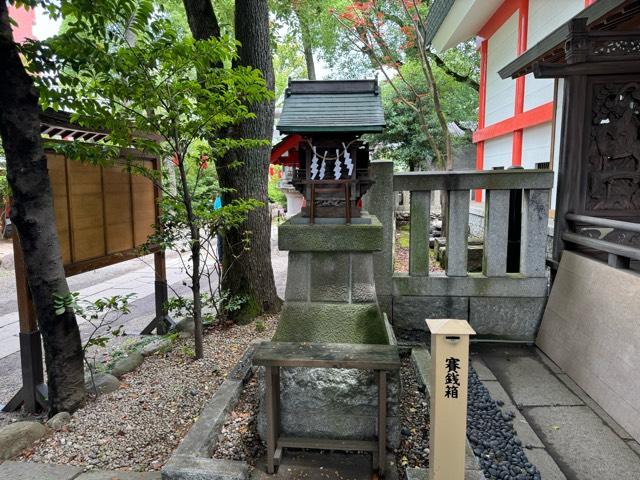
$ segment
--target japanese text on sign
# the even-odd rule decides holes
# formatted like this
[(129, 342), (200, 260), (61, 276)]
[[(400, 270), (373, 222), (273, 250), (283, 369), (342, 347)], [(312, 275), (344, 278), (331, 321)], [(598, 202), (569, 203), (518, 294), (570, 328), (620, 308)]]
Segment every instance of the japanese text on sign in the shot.
[(445, 366), (447, 372), (445, 378), (445, 398), (449, 398), (456, 399), (458, 398), (460, 383), (459, 375), (460, 365), (460, 359), (452, 357), (446, 358), (446, 368)]

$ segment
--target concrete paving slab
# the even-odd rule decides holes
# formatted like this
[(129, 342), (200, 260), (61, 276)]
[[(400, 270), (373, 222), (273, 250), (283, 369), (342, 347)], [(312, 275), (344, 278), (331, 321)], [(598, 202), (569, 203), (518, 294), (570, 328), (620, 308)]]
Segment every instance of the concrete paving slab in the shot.
[(554, 376), (552, 372), (539, 360), (533, 357), (513, 357), (483, 356), (482, 358), (510, 395), (516, 405), (529, 406), (583, 405), (582, 401)]
[(471, 361), (472, 366), (475, 370), (477, 374), (479, 379), (482, 381), (488, 380), (493, 381), (497, 380), (495, 376), (480, 357), (476, 356), (472, 356)]
[[(320, 452), (286, 450), (283, 455), (281, 464), (276, 473), (272, 475), (266, 474), (265, 463), (264, 459), (258, 461), (257, 468), (251, 472), (251, 480), (297, 480), (301, 479), (310, 480), (344, 479), (357, 480), (370, 480), (372, 476), (372, 458), (370, 454), (362, 454), (335, 452), (329, 454)], [(397, 470), (394, 459), (390, 454), (387, 458), (387, 471), (384, 479), (391, 480), (397, 480)]]
[(0, 479), (13, 480), (71, 480), (75, 479), (77, 475), (83, 471), (82, 468), (63, 465), (45, 464), (22, 462), (6, 461), (0, 465)]
[(562, 472), (550, 454), (544, 448), (534, 448), (525, 450), (529, 462), (537, 467), (541, 474), (541, 478), (545, 480), (568, 480)]
[(536, 347), (535, 352), (538, 358), (555, 374), (559, 374), (563, 373), (562, 369), (552, 360), (543, 352)]
[(110, 471), (93, 471), (84, 473), (74, 479), (75, 480), (161, 480), (161, 472), (132, 472)]
[[(520, 412), (513, 403), (511, 399), (499, 382), (495, 381), (482, 381), (489, 392), (493, 400), (501, 400), (504, 402), (503, 411), (512, 411), (516, 414), (513, 421), (513, 425), (516, 433), (525, 446), (528, 445), (539, 448), (545, 448), (543, 443)], [(524, 452), (528, 454), (528, 449)]]
[(562, 470), (568, 478), (578, 480), (638, 480), (640, 473), (640, 459), (623, 440), (618, 437), (595, 413), (585, 406), (557, 406), (555, 407), (533, 407), (525, 410), (524, 414), (535, 429)]
[(577, 396), (603, 420), (618, 436), (625, 440), (633, 440), (633, 437), (621, 426), (581, 388), (566, 374), (558, 374), (557, 377)]
[(637, 441), (633, 440), (629, 440), (631, 441), (627, 441), (627, 445), (639, 456), (640, 456), (640, 445)]

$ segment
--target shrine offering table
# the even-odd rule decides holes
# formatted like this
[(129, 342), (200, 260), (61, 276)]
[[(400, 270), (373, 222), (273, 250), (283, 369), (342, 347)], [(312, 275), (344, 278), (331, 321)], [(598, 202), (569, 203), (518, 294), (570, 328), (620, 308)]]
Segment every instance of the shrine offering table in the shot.
[[(384, 475), (386, 456), (387, 377), (387, 372), (400, 369), (400, 361), (397, 346), (388, 345), (276, 342), (264, 342), (257, 347), (252, 364), (265, 367), (265, 391), (267, 410), (267, 473), (275, 473), (275, 467), (279, 465), (283, 448), (296, 448), (359, 451), (369, 451), (373, 453), (374, 463), (379, 475)], [(344, 440), (340, 439), (284, 437), (279, 435), (280, 419), (279, 405), (280, 401), (280, 367), (330, 368), (371, 370), (375, 372), (378, 388), (378, 419), (377, 440)]]

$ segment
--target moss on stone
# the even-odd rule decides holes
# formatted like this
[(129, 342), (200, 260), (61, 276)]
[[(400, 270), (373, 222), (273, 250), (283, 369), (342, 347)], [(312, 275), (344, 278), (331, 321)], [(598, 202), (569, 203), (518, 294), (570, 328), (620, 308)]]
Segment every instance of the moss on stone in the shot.
[(279, 226), (278, 241), (280, 250), (311, 252), (326, 251), (330, 252), (359, 251), (380, 251), (384, 248), (383, 228), (377, 218), (371, 217), (372, 224), (353, 224), (349, 225), (339, 224), (324, 224), (320, 225), (296, 224), (288, 221)]
[(388, 344), (389, 340), (385, 327), (383, 316), (377, 304), (362, 304), (287, 302), (283, 308), (277, 329), (273, 341), (312, 342), (343, 343), (375, 344)]

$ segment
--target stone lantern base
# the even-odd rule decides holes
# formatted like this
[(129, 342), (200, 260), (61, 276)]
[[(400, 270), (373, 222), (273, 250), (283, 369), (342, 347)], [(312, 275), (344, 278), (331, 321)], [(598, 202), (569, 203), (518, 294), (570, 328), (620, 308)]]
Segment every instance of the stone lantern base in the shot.
[[(357, 224), (345, 225), (343, 219), (322, 219), (322, 224), (309, 225), (304, 218), (296, 216), (279, 226), (279, 249), (290, 251), (285, 301), (273, 341), (373, 344), (395, 344), (393, 333), (378, 305), (376, 295), (372, 253), (383, 248), (382, 226), (377, 219), (364, 213)], [(376, 435), (377, 403), (377, 389), (372, 372), (357, 370), (290, 368), (281, 371), (281, 431), (283, 435), (343, 439), (370, 439)], [(400, 424), (398, 415), (399, 389), (399, 375), (389, 375), (388, 400), (387, 442), (391, 449), (399, 444)], [(261, 401), (258, 429), (263, 438), (266, 430), (266, 415)], [(261, 377), (260, 383), (263, 401), (263, 382)]]

